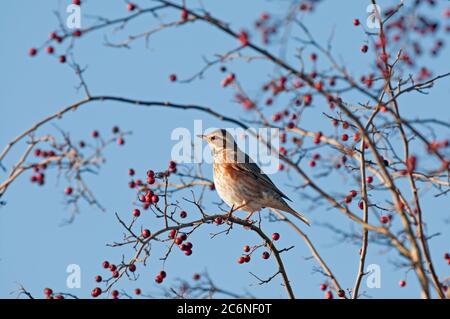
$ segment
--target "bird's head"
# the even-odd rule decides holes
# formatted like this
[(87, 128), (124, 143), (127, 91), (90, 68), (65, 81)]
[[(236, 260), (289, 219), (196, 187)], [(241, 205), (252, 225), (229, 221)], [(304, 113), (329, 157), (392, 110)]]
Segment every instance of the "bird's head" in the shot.
[(224, 129), (218, 129), (206, 135), (199, 135), (199, 137), (206, 141), (211, 149), (215, 154), (223, 150), (236, 150), (236, 144), (234, 139), (232, 135)]

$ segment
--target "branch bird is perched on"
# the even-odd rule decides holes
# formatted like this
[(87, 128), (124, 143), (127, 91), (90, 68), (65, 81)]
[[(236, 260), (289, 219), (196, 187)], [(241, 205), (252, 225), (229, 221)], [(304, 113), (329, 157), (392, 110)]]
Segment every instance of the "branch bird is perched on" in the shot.
[(236, 144), (232, 135), (224, 129), (218, 129), (207, 135), (198, 136), (207, 141), (212, 151), (214, 163), (213, 168), (214, 181), (215, 187), (221, 199), (234, 210), (240, 209), (249, 213), (248, 218), (255, 212), (267, 207), (272, 209), (279, 210), (290, 213), (308, 225), (310, 225), (309, 221), (303, 216), (294, 210), (286, 203), (285, 199), (290, 200), (287, 196), (282, 193), (275, 185), (268, 176), (263, 173), (256, 163), (251, 160), (249, 156), (241, 151)]

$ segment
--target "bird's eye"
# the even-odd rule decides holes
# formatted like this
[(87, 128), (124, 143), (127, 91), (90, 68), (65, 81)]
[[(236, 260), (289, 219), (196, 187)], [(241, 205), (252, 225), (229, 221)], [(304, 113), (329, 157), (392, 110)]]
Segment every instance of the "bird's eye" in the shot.
[(216, 138), (217, 137), (213, 136), (212, 135), (211, 140), (215, 140)]

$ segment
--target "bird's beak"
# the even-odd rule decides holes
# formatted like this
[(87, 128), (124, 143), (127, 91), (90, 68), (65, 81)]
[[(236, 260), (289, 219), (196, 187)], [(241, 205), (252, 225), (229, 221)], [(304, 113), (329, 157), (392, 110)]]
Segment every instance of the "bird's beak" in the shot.
[(201, 134), (199, 135), (197, 135), (197, 137), (204, 140), (205, 138), (206, 140), (206, 136)]

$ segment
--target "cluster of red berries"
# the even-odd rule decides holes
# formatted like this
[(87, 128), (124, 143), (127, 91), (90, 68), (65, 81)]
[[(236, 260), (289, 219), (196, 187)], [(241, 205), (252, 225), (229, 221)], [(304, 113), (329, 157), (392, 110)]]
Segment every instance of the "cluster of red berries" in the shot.
[(52, 289), (50, 288), (45, 288), (43, 291), (44, 295), (46, 299), (64, 299), (64, 296), (60, 294), (54, 294)]
[(180, 233), (177, 237), (177, 231), (173, 229), (169, 231), (168, 236), (169, 239), (173, 239), (175, 244), (179, 247), (181, 251), (183, 251), (186, 256), (190, 256), (192, 253), (193, 244), (190, 242), (186, 242), (188, 236), (184, 233)]
[(444, 255), (444, 259), (446, 260), (449, 265), (450, 265), (450, 254), (449, 253), (445, 253)]
[[(332, 291), (327, 288), (329, 288), (328, 284), (324, 283), (322, 283), (319, 288), (321, 289), (319, 290), (325, 291), (325, 298), (328, 299), (333, 299), (333, 295)], [(345, 291), (341, 290), (340, 289), (337, 293), (338, 297), (343, 298), (345, 297)]]
[(155, 282), (159, 284), (161, 284), (166, 277), (167, 275), (165, 271), (163, 270), (159, 272), (155, 277)]
[(352, 202), (353, 198), (355, 198), (357, 195), (357, 191), (355, 190), (351, 190), (348, 195), (344, 197), (344, 201), (346, 204), (350, 204)]

